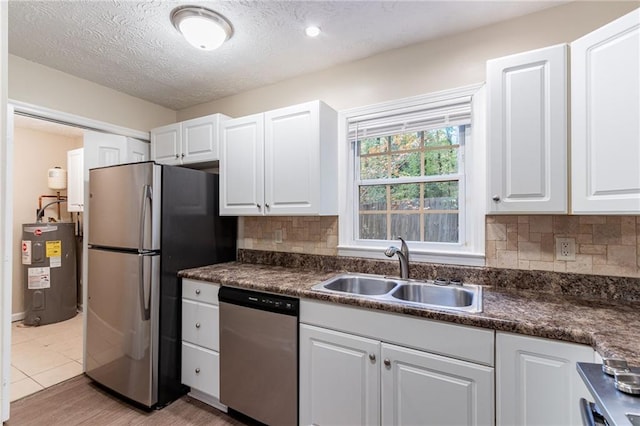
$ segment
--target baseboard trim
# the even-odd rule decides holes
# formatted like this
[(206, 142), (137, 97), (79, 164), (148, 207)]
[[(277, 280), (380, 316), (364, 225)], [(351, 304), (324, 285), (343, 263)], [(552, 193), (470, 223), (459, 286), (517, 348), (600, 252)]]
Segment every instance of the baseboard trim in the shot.
[(21, 312), (17, 313), (13, 313), (11, 317), (11, 321), (14, 322), (23, 320), (25, 317), (25, 312)]

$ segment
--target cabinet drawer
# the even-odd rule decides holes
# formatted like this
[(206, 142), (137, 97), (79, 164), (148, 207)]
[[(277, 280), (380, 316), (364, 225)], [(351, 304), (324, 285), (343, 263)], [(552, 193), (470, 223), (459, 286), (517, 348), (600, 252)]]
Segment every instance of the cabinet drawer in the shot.
[(219, 353), (202, 348), (183, 342), (182, 345), (182, 383), (216, 398), (219, 398)]
[(182, 301), (182, 339), (188, 342), (213, 350), (218, 350), (219, 346), (219, 314), (217, 305), (204, 304), (184, 299)]
[(200, 302), (218, 305), (218, 295), (219, 285), (217, 284), (189, 279), (182, 279), (182, 297), (188, 299)]

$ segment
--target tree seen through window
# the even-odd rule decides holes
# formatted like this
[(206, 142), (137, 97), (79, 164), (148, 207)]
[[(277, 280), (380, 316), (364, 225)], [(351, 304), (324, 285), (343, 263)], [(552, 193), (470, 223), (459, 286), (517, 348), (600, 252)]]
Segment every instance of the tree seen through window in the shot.
[(386, 240), (401, 236), (410, 241), (445, 242), (454, 243), (459, 241), (459, 196), (461, 171), (460, 148), (463, 144), (466, 126), (452, 126), (428, 130), (368, 138), (358, 140), (359, 175), (358, 179), (359, 217), (358, 238)]

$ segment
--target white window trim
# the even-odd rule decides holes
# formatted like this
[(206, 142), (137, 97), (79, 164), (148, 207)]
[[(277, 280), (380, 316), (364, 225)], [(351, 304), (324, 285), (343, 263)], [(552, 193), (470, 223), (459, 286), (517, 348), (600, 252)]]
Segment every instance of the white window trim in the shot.
[(421, 105), (452, 102), (461, 97), (472, 96), (471, 142), (465, 148), (466, 175), (464, 180), (466, 213), (461, 224), (465, 228), (466, 240), (465, 244), (438, 244), (438, 249), (424, 248), (424, 242), (421, 248), (412, 247), (411, 241), (408, 243), (412, 261), (475, 266), (485, 266), (485, 221), (486, 207), (484, 195), (486, 191), (486, 123), (485, 89), (483, 83), (459, 88), (346, 110), (340, 111), (338, 128), (339, 134), (338, 166), (339, 174), (339, 234), (338, 255), (376, 259), (388, 259), (384, 254), (384, 249), (390, 245), (389, 241), (362, 240), (358, 241), (354, 239), (355, 215), (353, 210), (355, 203), (353, 186), (354, 182), (354, 171), (351, 150), (351, 145), (348, 140), (348, 122), (361, 117), (388, 111), (403, 109), (415, 109)]

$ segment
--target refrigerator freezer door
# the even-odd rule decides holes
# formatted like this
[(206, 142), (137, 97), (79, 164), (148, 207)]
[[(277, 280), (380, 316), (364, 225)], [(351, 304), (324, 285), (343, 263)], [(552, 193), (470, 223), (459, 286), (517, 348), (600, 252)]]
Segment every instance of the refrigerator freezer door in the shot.
[(89, 231), (88, 238), (91, 246), (147, 251), (160, 249), (161, 177), (162, 167), (152, 162), (146, 162), (99, 168), (90, 170), (89, 187), (89, 214), (88, 221)]
[(158, 292), (159, 264), (159, 255), (145, 255), (105, 250), (89, 249), (88, 305), (87, 314), (86, 372), (92, 379), (128, 398), (148, 407), (152, 407), (157, 401), (157, 378), (158, 352), (157, 347), (159, 290)]

